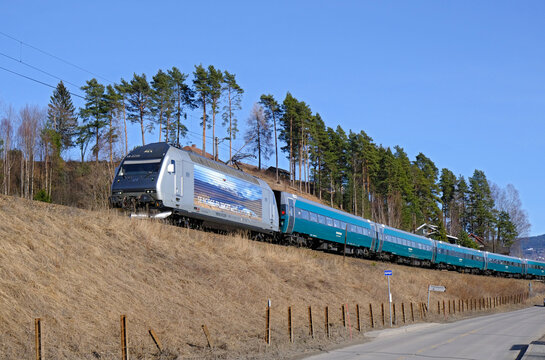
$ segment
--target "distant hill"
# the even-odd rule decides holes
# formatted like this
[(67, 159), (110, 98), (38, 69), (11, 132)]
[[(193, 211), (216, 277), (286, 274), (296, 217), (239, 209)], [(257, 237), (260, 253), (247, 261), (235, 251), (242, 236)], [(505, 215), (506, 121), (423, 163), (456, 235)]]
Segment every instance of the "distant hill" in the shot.
[(519, 239), (517, 242), (519, 246), (513, 246), (511, 252), (514, 255), (519, 256), (530, 259), (539, 260), (545, 260), (545, 234), (542, 235)]

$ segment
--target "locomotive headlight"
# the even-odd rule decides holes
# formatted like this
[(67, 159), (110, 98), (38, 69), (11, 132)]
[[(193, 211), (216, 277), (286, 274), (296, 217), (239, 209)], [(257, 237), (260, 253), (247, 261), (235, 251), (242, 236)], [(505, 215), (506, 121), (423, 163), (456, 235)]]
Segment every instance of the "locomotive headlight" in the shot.
[(150, 190), (145, 190), (145, 193), (149, 194), (156, 193), (156, 190), (154, 189), (148, 189)]

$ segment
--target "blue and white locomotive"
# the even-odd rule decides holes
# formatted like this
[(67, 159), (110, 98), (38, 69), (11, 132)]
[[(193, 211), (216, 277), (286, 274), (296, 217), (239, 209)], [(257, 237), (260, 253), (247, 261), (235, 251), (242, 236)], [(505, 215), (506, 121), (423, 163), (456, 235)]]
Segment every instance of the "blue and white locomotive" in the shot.
[(230, 230), (241, 229), (250, 231), (260, 238), (267, 238), (280, 243), (291, 244), (329, 251), (344, 252), (362, 257), (377, 258), (411, 265), (455, 270), (480, 274), (535, 278), (545, 278), (545, 263), (486, 252), (438, 241), (373, 222), (286, 192), (274, 191), (262, 180), (200, 155), (171, 146), (165, 143), (153, 143), (135, 149), (124, 158), (118, 168), (112, 185), (110, 201), (111, 206), (130, 210), (134, 214), (144, 213), (148, 217), (168, 218), (179, 225)]

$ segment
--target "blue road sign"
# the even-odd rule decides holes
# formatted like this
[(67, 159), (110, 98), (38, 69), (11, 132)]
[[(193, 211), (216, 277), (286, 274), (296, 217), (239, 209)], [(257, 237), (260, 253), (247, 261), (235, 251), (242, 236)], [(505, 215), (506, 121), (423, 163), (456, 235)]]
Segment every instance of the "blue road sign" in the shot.
[(392, 274), (392, 270), (385, 270), (384, 273), (385, 276), (391, 276)]

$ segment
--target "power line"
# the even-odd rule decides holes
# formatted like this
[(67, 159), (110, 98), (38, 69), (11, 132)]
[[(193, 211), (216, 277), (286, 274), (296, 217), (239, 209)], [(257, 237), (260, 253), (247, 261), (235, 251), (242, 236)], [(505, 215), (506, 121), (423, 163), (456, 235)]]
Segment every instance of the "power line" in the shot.
[(47, 75), (51, 77), (55, 78), (73, 86), (79, 89), (81, 87), (80, 86), (65, 80), (59, 77), (40, 69), (34, 66), (17, 59), (4, 53), (0, 52), (0, 56), (1, 55), (15, 61), (27, 66), (31, 68)]
[[(22, 74), (16, 72), (5, 68), (0, 66), (0, 69), (22, 77), (27, 79), (38, 83), (49, 87), (55, 89), (56, 89), (56, 86), (51, 85), (41, 81)], [(86, 98), (82, 96), (71, 92), (69, 91), (70, 94), (77, 97), (84, 99)]]
[(2, 35), (15, 41), (21, 44), (31, 48), (35, 50), (53, 58), (64, 63), (80, 70), (109, 82), (110, 83), (114, 83), (114, 82), (104, 77), (94, 73), (84, 68), (72, 63), (57, 56), (40, 49), (32, 45), (26, 43), (21, 40), (18, 39), (5, 33), (0, 31), (0, 35)]

